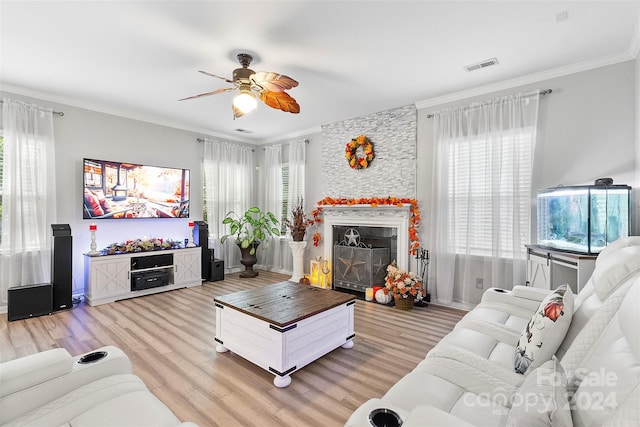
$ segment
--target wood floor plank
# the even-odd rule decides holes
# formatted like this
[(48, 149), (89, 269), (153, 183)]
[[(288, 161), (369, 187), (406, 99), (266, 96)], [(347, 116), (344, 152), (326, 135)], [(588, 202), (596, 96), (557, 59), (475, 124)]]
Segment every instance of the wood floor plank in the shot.
[(7, 314), (0, 315), (0, 362), (56, 347), (66, 348), (74, 356), (105, 345), (120, 347), (129, 356), (135, 374), (141, 377), (149, 389), (181, 419), (204, 426), (341, 426), (356, 408), (370, 398), (380, 397), (401, 377), (412, 370), (466, 312), (455, 309), (431, 305), (406, 312), (357, 299), (355, 307), (355, 346), (351, 349), (339, 348), (292, 374), (292, 384), (282, 390), (273, 385), (273, 375), (230, 352), (215, 353), (215, 310), (213, 298), (249, 289), (254, 289), (287, 280), (289, 276), (261, 270), (255, 279), (241, 279), (238, 273), (227, 275), (223, 281), (207, 282), (201, 286), (150, 295), (93, 307), (83, 303), (71, 310), (54, 313), (50, 316), (7, 322)]

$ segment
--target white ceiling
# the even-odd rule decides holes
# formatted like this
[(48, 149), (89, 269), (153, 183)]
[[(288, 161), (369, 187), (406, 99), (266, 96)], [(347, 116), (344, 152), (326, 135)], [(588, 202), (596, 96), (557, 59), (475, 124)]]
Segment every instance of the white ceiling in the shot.
[[(534, 75), (549, 75), (550, 71), (584, 68), (633, 58), (637, 54), (640, 22), (640, 1), (304, 1), (56, 1), (0, 0), (0, 89), (208, 134), (261, 143), (308, 132), (323, 125), (509, 80)], [(231, 110), (232, 92), (178, 103), (178, 99), (228, 86), (226, 82), (197, 73), (200, 69), (230, 78), (232, 70), (239, 66), (234, 54), (245, 51), (258, 57), (250, 67), (257, 71), (274, 71), (296, 78), (301, 84), (288, 92), (302, 105), (298, 116), (261, 105), (253, 113), (234, 121)], [(495, 57), (500, 65), (469, 73), (462, 66)], [(556, 19), (564, 11), (567, 20)]]

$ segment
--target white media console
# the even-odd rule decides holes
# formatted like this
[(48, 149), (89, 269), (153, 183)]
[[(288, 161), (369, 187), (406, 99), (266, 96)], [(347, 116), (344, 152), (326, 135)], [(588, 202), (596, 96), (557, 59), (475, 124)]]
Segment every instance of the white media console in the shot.
[[(99, 256), (93, 256), (85, 255), (85, 262), (84, 275), (87, 302), (92, 306), (113, 302), (118, 300), (181, 288), (202, 285), (201, 270), (201, 247), (113, 255)], [(141, 284), (136, 291), (136, 283), (140, 284), (145, 277), (150, 285)], [(156, 284), (152, 283), (153, 280), (161, 280)]]

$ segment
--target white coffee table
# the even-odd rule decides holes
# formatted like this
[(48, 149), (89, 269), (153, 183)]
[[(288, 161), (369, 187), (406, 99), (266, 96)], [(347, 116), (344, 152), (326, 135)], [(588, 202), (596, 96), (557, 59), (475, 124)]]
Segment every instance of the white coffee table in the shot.
[(274, 384), (278, 387), (287, 387), (291, 381), (290, 374), (298, 370), (338, 347), (349, 348), (353, 347), (354, 329), (354, 314), (355, 296), (331, 290), (317, 288), (292, 282), (283, 282), (261, 288), (243, 291), (214, 298), (216, 309), (216, 351), (222, 353), (230, 350), (240, 356), (275, 375)]

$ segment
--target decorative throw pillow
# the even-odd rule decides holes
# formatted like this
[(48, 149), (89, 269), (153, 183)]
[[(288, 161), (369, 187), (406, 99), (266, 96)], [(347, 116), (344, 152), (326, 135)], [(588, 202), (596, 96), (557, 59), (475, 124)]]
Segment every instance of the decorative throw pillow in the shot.
[(547, 361), (554, 355), (563, 340), (570, 325), (573, 312), (573, 295), (570, 287), (566, 284), (559, 287), (548, 295), (541, 303), (522, 333), (517, 345), (515, 353), (515, 370), (523, 374), (530, 368), (535, 368)]
[(104, 212), (104, 214), (107, 214), (112, 212), (112, 208), (110, 203), (109, 201), (104, 194), (105, 193), (101, 190), (93, 190), (92, 193), (96, 196), (98, 200), (100, 205)]
[(552, 360), (547, 361), (528, 375), (516, 393), (510, 398), (512, 406), (507, 421), (507, 427), (572, 427), (572, 421), (566, 375), (556, 357), (552, 356)]
[(84, 191), (84, 201), (85, 206), (90, 213), (92, 217), (104, 215), (104, 211), (99, 202), (98, 197), (86, 188)]

